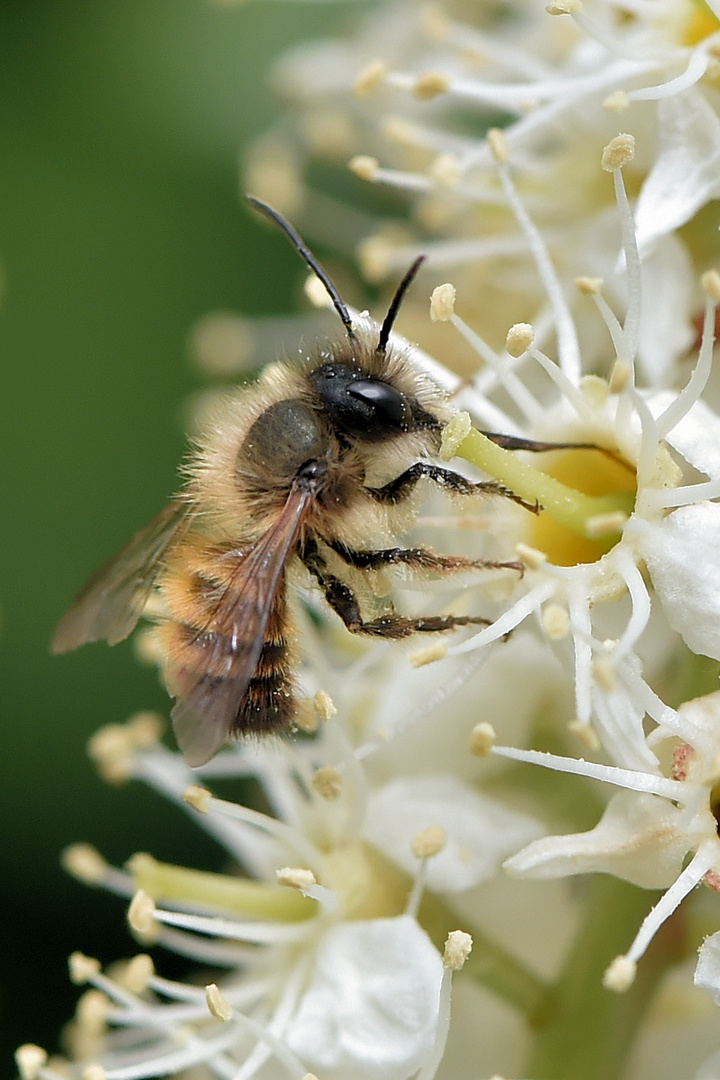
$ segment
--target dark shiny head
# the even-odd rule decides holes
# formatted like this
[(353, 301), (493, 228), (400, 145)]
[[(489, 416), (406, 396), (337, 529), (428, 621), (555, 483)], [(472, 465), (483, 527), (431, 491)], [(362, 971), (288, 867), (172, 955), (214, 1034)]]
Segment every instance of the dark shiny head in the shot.
[(309, 378), (322, 401), (329, 420), (336, 431), (364, 442), (381, 442), (406, 432), (438, 426), (437, 420), (421, 408), (417, 402), (386, 382), (366, 375), (355, 365), (348, 363), (327, 362), (310, 373)]

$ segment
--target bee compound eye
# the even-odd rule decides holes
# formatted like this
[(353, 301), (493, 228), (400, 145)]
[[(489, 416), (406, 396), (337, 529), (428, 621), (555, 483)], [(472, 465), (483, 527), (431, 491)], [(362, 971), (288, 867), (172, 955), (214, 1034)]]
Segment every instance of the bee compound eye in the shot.
[(380, 442), (391, 438), (414, 427), (414, 411), (410, 400), (393, 386), (379, 379), (365, 377), (356, 365), (335, 363), (322, 365), (310, 374), (310, 379), (324, 405), (326, 413), (332, 425), (341, 432), (365, 442)]
[(402, 430), (407, 430), (412, 418), (412, 410), (405, 395), (388, 384), (376, 380), (365, 379), (355, 381), (349, 385), (348, 392), (350, 396), (372, 407), (375, 411), (378, 417)]
[(293, 477), (306, 462), (325, 456), (326, 440), (320, 419), (314, 410), (300, 400), (288, 400), (273, 404), (258, 416), (252, 425), (238, 453), (237, 466), (239, 473), (245, 472), (248, 462), (269, 470), (281, 477)]

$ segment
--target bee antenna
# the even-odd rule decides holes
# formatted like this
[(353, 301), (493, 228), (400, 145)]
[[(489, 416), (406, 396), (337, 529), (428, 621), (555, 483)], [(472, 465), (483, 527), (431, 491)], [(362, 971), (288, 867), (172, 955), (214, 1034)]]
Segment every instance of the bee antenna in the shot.
[(280, 213), (252, 195), (246, 195), (247, 202), (266, 217), (278, 225), (289, 239), (293, 246), (305, 261), (311, 270), (323, 284), (336, 310), (346, 329), (349, 339), (354, 340), (355, 336), (349, 312), (336, 287), (327, 273), (294, 228)]
[(390, 304), (388, 311), (382, 324), (376, 351), (382, 354), (385, 353), (390, 333), (406, 292), (427, 256), (421, 255), (412, 264), (398, 286)]

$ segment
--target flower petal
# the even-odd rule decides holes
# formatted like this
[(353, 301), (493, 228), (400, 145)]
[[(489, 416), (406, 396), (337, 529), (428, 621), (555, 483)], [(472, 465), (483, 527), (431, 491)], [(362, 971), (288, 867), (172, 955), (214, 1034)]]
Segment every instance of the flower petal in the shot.
[[(697, 400), (686, 414), (675, 425), (666, 437), (666, 442), (681, 454), (688, 463), (711, 478), (720, 477), (720, 417), (704, 400)], [(663, 391), (656, 394), (650, 394), (646, 396), (647, 403), (654, 417), (659, 417), (678, 395), (673, 391)]]
[(718, 557), (718, 537), (720, 533), (720, 504), (703, 502), (678, 508), (660, 522), (640, 541), (639, 550), (646, 563), (655, 589), (659, 597), (670, 625), (682, 636), (689, 648), (698, 654), (720, 659), (720, 561)]
[(404, 1080), (418, 1069), (433, 1047), (438, 1013), (442, 966), (440, 955), (415, 920), (408, 916), (391, 919), (352, 922), (336, 926), (323, 937), (316, 954), (313, 973), (298, 1010), (284, 1035), (289, 1045), (315, 1073), (327, 1080)]
[(684, 856), (691, 845), (689, 830), (679, 822), (681, 812), (669, 802), (656, 796), (625, 791), (613, 796), (599, 823), (591, 831), (561, 836), (549, 836), (534, 842), (517, 855), (506, 861), (505, 867), (511, 874), (536, 878), (554, 878), (588, 872), (607, 872), (645, 888), (661, 888), (670, 885), (681, 871)]
[(699, 958), (694, 977), (695, 985), (706, 991), (717, 1005), (720, 1005), (720, 932), (717, 932), (705, 940), (699, 951)]
[(411, 843), (416, 833), (429, 826), (438, 825), (445, 829), (447, 836), (446, 848), (427, 862), (427, 881), (429, 889), (441, 892), (466, 890), (496, 874), (503, 859), (537, 836), (540, 830), (536, 820), (479, 794), (470, 786), (449, 775), (396, 778), (371, 797), (366, 822), (366, 834), (381, 851), (410, 874), (417, 873), (418, 862), (411, 850)]
[(640, 193), (635, 218), (638, 246), (642, 255), (648, 254), (658, 239), (689, 221), (705, 202), (720, 195), (720, 121), (715, 111), (699, 91), (691, 89), (658, 102), (658, 118), (660, 151)]

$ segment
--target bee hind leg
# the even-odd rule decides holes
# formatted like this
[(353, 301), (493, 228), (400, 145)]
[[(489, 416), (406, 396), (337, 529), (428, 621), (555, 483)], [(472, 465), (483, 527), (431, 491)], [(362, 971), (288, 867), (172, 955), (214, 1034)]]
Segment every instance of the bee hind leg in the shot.
[(324, 562), (314, 543), (308, 543), (302, 551), (301, 558), (318, 582), (330, 607), (342, 620), (348, 630), (353, 633), (386, 638), (405, 638), (415, 633), (448, 631), (460, 626), (473, 625), (490, 625), (491, 620), (476, 616), (433, 615), (410, 618), (392, 612), (372, 620), (363, 619), (357, 599), (349, 586), (327, 570)]

